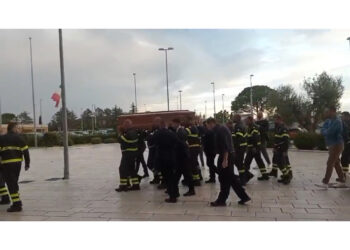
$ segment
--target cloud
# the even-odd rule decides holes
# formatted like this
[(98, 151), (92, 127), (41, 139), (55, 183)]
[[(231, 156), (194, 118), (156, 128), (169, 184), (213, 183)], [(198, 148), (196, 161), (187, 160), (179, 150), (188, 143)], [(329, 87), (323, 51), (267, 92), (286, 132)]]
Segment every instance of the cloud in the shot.
[[(308, 77), (325, 70), (334, 75), (343, 75), (345, 86), (349, 86), (350, 77), (349, 73), (350, 51), (345, 40), (350, 32), (345, 30), (63, 30), (65, 69), (68, 107), (80, 115), (81, 108), (91, 108), (92, 103), (102, 108), (117, 105), (128, 111), (134, 99), (134, 86), (132, 73), (136, 72), (139, 110), (166, 110), (165, 59), (164, 52), (158, 51), (158, 47), (175, 47), (168, 54), (170, 102), (171, 109), (177, 109), (178, 90), (183, 90), (182, 97), (184, 108), (204, 113), (206, 100), (208, 114), (213, 112), (211, 82), (215, 82), (217, 97), (217, 109), (221, 108), (221, 93), (225, 94), (225, 108), (230, 109), (230, 102), (242, 90), (249, 85), (249, 75), (254, 73), (253, 84), (267, 84), (274, 88), (282, 83), (291, 84), (299, 89), (304, 76)], [(19, 113), (23, 110), (31, 111), (31, 91), (28, 36), (32, 36), (34, 72), (37, 106), (38, 110), (39, 98), (43, 99), (44, 122), (48, 122), (56, 110), (50, 98), (52, 93), (58, 89), (60, 81), (58, 46), (58, 30), (0, 30), (0, 83), (3, 112)], [(350, 108), (347, 95), (343, 95), (344, 108)]]

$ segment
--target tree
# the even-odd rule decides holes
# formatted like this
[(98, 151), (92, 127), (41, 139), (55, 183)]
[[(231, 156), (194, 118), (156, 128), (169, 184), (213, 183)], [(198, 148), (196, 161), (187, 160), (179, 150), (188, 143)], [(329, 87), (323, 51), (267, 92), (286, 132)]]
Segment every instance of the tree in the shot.
[[(269, 106), (269, 104), (268, 100), (270, 95), (275, 92), (275, 90), (270, 88), (270, 87), (263, 85), (257, 85), (252, 87), (253, 95), (253, 104), (254, 110), (256, 113), (260, 111), (270, 111), (272, 107)], [(231, 110), (237, 112), (237, 111), (250, 112), (250, 87), (248, 87), (241, 91), (235, 99), (231, 104)]]
[(326, 107), (335, 106), (336, 108), (340, 108), (340, 100), (343, 94), (344, 90), (343, 82), (342, 77), (329, 75), (325, 71), (320, 74), (315, 76), (315, 77), (304, 80), (303, 86), (307, 94), (310, 101), (313, 121), (312, 122), (311, 129), (314, 131), (317, 127), (318, 123), (322, 120), (323, 113)]
[[(63, 129), (62, 118), (62, 108), (57, 112), (56, 112), (48, 126), (49, 126), (49, 130), (60, 131)], [(70, 130), (79, 129), (80, 125), (80, 123), (78, 119), (74, 112), (67, 109), (67, 121), (68, 127)]]
[(17, 117), (19, 121), (20, 122), (24, 124), (33, 124), (33, 119), (30, 117), (28, 112), (24, 111), (25, 112), (20, 113)]
[(224, 113), (222, 110), (215, 115), (215, 120), (216, 118), (217, 122), (221, 123), (225, 122), (224, 123), (228, 121), (230, 118), (230, 113), (228, 111), (224, 110)]
[(273, 107), (273, 111), (281, 115), (284, 121), (287, 125), (291, 125), (292, 123), (297, 122), (302, 126), (306, 128), (310, 126), (311, 120), (311, 115), (310, 102), (303, 96), (296, 93), (292, 86), (288, 85), (282, 85), (277, 88), (275, 92), (270, 95), (269, 100), (269, 106)]
[(2, 122), (3, 124), (7, 124), (12, 121), (15, 121), (17, 118), (15, 114), (11, 113), (3, 113), (2, 116)]

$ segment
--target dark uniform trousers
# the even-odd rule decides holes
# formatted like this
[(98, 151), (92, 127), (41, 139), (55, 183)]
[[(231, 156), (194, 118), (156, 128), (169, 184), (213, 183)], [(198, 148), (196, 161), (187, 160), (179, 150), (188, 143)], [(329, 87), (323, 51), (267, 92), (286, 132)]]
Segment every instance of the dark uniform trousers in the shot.
[(237, 176), (235, 175), (234, 174), (232, 161), (233, 161), (232, 157), (233, 158), (232, 154), (229, 154), (228, 161), (228, 165), (226, 168), (222, 168), (223, 159), (223, 155), (220, 154), (218, 160), (218, 167), (220, 186), (220, 192), (217, 201), (220, 202), (226, 202), (230, 192), (230, 188), (232, 187), (237, 196), (241, 199), (248, 199), (249, 197), (246, 193), (244, 188), (242, 186)]
[(128, 151), (124, 151), (123, 153), (122, 151), (122, 156), (120, 165), (119, 169), (120, 179), (120, 186), (127, 186), (128, 184), (128, 180), (130, 179), (131, 184), (134, 185), (139, 185), (139, 179), (136, 172), (135, 166), (136, 160), (138, 154), (137, 150), (136, 152)]
[(140, 164), (142, 165), (144, 174), (147, 175), (148, 175), (148, 170), (147, 165), (145, 161), (143, 153), (144, 153), (144, 150), (140, 150), (139, 152), (138, 150), (138, 154), (136, 160), (136, 175), (139, 172)]
[(346, 143), (344, 143), (344, 149), (341, 156), (341, 160), (342, 168), (344, 173), (348, 173), (349, 171), (350, 155), (350, 141)]
[(275, 170), (280, 169), (280, 172), (281, 170), (283, 176), (287, 176), (290, 170), (290, 166), (289, 159), (287, 152), (279, 149), (275, 149), (273, 153), (273, 160), (272, 158), (273, 165), (273, 169)]
[(9, 193), (8, 194), (8, 189), (6, 187), (4, 178), (2, 172), (1, 165), (0, 167), (0, 197), (8, 197)]
[(246, 147), (239, 147), (235, 149), (235, 156), (234, 163), (238, 169), (239, 175), (241, 175), (245, 173), (244, 162), (244, 158), (246, 150)]
[(209, 169), (210, 179), (211, 180), (215, 180), (216, 178), (216, 171), (215, 160), (216, 154), (212, 153), (206, 153), (206, 163)]
[(201, 172), (199, 167), (198, 158), (200, 151), (200, 147), (190, 147), (189, 151), (190, 153), (190, 164), (192, 172), (192, 175), (193, 181), (200, 181), (201, 177)]
[(258, 166), (261, 173), (262, 174), (267, 174), (267, 171), (264, 163), (261, 157), (261, 152), (259, 148), (257, 146), (255, 149), (255, 153), (252, 149), (252, 147), (248, 147), (247, 154), (244, 161), (245, 171), (246, 172), (248, 172), (250, 170), (250, 166), (252, 162), (253, 159), (255, 159), (255, 161)]
[(22, 207), (22, 203), (20, 199), (18, 181), (21, 169), (21, 162), (13, 162), (15, 163), (10, 163), (2, 164), (0, 167), (3, 178), (7, 185), (13, 205)]
[(167, 186), (167, 191), (170, 198), (177, 198), (179, 194), (178, 181), (178, 177), (179, 172), (176, 165), (175, 153), (171, 150), (163, 150), (159, 153), (158, 162), (161, 167), (161, 171), (163, 175), (164, 180)]

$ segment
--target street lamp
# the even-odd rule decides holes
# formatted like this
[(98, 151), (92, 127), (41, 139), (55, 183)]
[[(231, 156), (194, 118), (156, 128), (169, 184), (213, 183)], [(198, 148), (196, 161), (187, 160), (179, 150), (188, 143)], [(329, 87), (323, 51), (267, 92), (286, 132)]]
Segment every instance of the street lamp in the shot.
[(207, 101), (205, 99), (205, 118), (207, 118)]
[(180, 102), (180, 110), (182, 110), (182, 95), (181, 97), (182, 90), (179, 90), (179, 96), (180, 100), (179, 98)]
[(167, 54), (168, 50), (172, 50), (175, 48), (169, 47), (167, 48), (159, 48), (159, 51), (164, 51), (165, 53), (165, 59), (166, 73), (166, 77), (167, 93), (167, 105), (168, 111), (170, 110), (169, 105), (169, 95), (168, 80), (168, 69)]
[(214, 112), (214, 119), (215, 117), (216, 112), (215, 97), (215, 83), (213, 82), (210, 83), (213, 85), (213, 98)]
[(347, 39), (349, 42), (349, 47), (350, 45), (350, 37), (347, 38)]
[(31, 37), (29, 37), (30, 49), (30, 56), (31, 72), (31, 76), (32, 92), (32, 96), (33, 112), (33, 116), (34, 134), (34, 144), (36, 148), (38, 146), (37, 139), (36, 118), (35, 101), (34, 81), (33, 70), (32, 52), (32, 48)]
[(251, 116), (253, 116), (253, 99), (252, 84), (252, 77), (255, 75), (251, 74), (250, 77), (250, 98), (251, 112)]
[(134, 89), (135, 95), (135, 113), (137, 113), (137, 109), (138, 111), (137, 106), (137, 96), (136, 81), (136, 73), (133, 73), (134, 79), (134, 83), (135, 91)]

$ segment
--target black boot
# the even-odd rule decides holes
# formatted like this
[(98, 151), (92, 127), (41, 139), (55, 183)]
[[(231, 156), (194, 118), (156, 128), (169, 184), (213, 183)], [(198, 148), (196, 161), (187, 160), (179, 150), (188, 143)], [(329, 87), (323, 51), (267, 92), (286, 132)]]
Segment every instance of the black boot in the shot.
[(187, 186), (188, 186), (188, 182), (184, 179), (181, 181), (182, 185)]
[(211, 178), (208, 180), (204, 182), (206, 183), (216, 183), (216, 180)]
[(226, 206), (226, 202), (216, 201), (218, 200), (215, 201), (210, 203), (210, 206), (215, 207), (222, 207)]
[(238, 202), (238, 204), (242, 205), (246, 205), (244, 204), (252, 199), (250, 197), (246, 197), (248, 198), (243, 199)]
[(2, 198), (0, 202), (0, 205), (6, 205), (10, 204), (10, 199), (8, 195), (4, 195), (3, 197), (2, 195)]
[(159, 176), (157, 174), (151, 182), (150, 180), (150, 184), (159, 184), (160, 182)]
[(269, 180), (269, 175), (267, 174), (263, 174), (262, 176), (257, 178), (257, 180), (262, 181)]
[(249, 182), (254, 176), (251, 172), (247, 171), (245, 174), (245, 179), (244, 177), (245, 181), (245, 184)]
[(139, 184), (135, 184), (130, 187), (132, 188), (129, 188), (129, 191), (135, 191), (140, 190), (140, 185)]
[(201, 184), (200, 180), (197, 180), (193, 182), (194, 184), (194, 186), (201, 186)]
[(271, 176), (277, 178), (278, 176), (278, 170), (276, 169), (272, 169), (270, 173), (269, 172), (269, 176)]
[(125, 185), (120, 185), (119, 187), (114, 190), (117, 192), (126, 192), (130, 189)]
[(21, 212), (22, 210), (22, 206), (20, 205), (12, 205), (11, 207), (7, 209), (7, 212)]
[(191, 196), (195, 195), (195, 191), (193, 190), (189, 190), (189, 191), (183, 194), (183, 196)]
[(177, 199), (175, 198), (169, 198), (165, 199), (165, 202), (168, 203), (176, 203), (177, 201)]
[(157, 187), (157, 189), (162, 190), (167, 188), (164, 182), (160, 183)]

